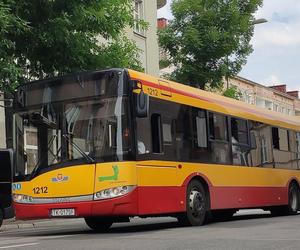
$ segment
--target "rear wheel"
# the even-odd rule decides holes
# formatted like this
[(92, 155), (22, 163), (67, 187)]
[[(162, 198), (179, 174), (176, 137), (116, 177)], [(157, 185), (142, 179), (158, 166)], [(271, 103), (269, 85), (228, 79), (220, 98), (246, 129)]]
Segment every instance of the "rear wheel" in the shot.
[(290, 187), (289, 190), (289, 199), (288, 210), (288, 214), (292, 214), (290, 215), (296, 214), (299, 209), (299, 189), (297, 185), (293, 183)]
[(286, 206), (280, 207), (276, 207), (269, 209), (271, 210), (271, 214), (276, 216), (281, 215), (296, 215), (299, 209), (300, 195), (299, 187), (294, 183), (292, 183), (289, 188), (288, 197), (288, 205)]
[(202, 184), (198, 181), (196, 180), (192, 180), (188, 186), (187, 190), (186, 199), (186, 212), (183, 214), (181, 214), (177, 217), (178, 221), (181, 225), (188, 226), (199, 226), (204, 224), (206, 216), (206, 214), (208, 210), (208, 198)]
[(111, 226), (113, 223), (113, 219), (105, 217), (86, 217), (85, 220), (86, 224), (93, 230), (97, 232), (104, 232), (108, 230)]

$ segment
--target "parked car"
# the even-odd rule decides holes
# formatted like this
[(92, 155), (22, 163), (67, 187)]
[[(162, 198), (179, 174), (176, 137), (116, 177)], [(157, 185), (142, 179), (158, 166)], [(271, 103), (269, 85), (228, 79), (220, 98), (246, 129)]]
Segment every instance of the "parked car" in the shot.
[(12, 203), (12, 173), (13, 163), (12, 165), (13, 157), (13, 151), (9, 149), (0, 149), (0, 228), (2, 224), (4, 219), (6, 219), (14, 217), (14, 211)]

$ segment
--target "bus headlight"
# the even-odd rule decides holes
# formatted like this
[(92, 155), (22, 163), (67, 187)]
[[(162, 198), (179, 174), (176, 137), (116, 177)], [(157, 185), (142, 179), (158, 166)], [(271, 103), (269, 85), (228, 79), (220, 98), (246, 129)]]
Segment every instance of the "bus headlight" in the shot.
[(127, 194), (135, 189), (136, 186), (122, 186), (120, 187), (116, 187), (108, 189), (103, 190), (95, 193), (94, 196), (94, 200), (99, 200), (113, 198), (121, 196)]
[(24, 203), (28, 204), (33, 203), (33, 197), (25, 195), (19, 194), (13, 194), (13, 201), (17, 203)]

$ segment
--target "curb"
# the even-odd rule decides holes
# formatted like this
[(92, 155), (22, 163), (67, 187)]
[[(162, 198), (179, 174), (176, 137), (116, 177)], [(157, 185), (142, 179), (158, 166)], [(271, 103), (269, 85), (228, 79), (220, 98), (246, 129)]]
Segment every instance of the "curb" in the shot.
[(7, 230), (20, 229), (36, 228), (43, 227), (51, 227), (55, 226), (71, 224), (75, 222), (80, 222), (84, 223), (82, 218), (76, 218), (74, 219), (46, 219), (42, 220), (22, 221), (13, 219), (5, 220), (1, 228), (0, 227), (0, 232), (7, 231)]

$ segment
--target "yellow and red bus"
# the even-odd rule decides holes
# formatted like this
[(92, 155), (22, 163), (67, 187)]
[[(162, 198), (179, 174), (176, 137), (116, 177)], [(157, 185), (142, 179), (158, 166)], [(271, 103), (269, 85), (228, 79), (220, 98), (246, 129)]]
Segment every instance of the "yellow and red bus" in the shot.
[(296, 214), (299, 208), (300, 152), (300, 119), (263, 110), (247, 104), (177, 83), (161, 79), (131, 70), (119, 69), (111, 70), (87, 72), (37, 81), (23, 85), (16, 91), (14, 123), (15, 174), (12, 189), (17, 218), (24, 219), (67, 217), (83, 217), (89, 227), (95, 230), (106, 230), (115, 222), (127, 221), (134, 216), (146, 217), (167, 215), (177, 217), (179, 222), (185, 225), (202, 225), (209, 216), (230, 216), (241, 208), (262, 208), (277, 214)]

